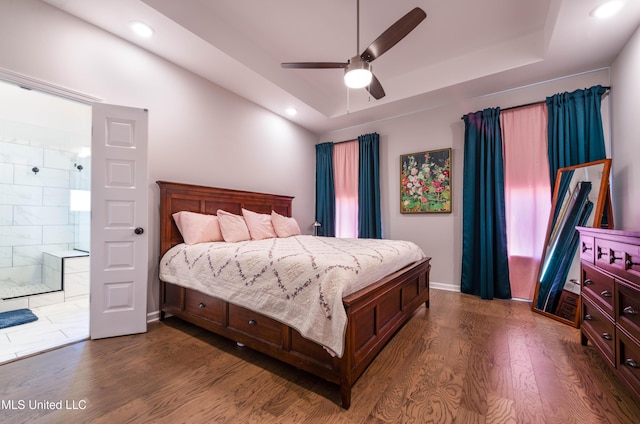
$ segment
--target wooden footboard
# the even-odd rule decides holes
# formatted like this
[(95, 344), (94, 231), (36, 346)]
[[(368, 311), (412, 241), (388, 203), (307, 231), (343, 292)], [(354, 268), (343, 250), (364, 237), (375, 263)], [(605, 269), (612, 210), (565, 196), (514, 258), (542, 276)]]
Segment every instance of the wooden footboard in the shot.
[[(160, 286), (161, 320), (168, 313), (292, 365), (340, 386), (342, 408), (350, 407), (352, 387), (368, 366), (401, 326), (407, 321), (422, 303), (429, 307), (429, 284), (430, 258), (424, 258), (343, 299), (347, 317), (344, 353), (341, 358), (333, 357), (320, 345), (303, 337), (295, 330), (277, 321), (255, 312), (199, 292), (161, 281)], [(173, 246), (183, 241), (172, 218), (173, 213), (185, 210), (202, 213), (214, 213), (218, 209), (240, 214), (242, 207), (261, 213), (268, 213), (272, 210), (290, 217), (292, 197), (159, 181), (160, 193), (160, 257)]]
[(371, 286), (343, 299), (348, 318), (344, 354), (342, 358), (333, 357), (320, 345), (303, 337), (295, 330), (279, 322), (255, 312), (207, 295), (169, 283), (162, 283), (161, 291), (162, 301), (162, 318), (168, 313), (235, 341), (339, 385), (341, 394), (342, 408), (349, 408), (351, 401), (351, 390), (356, 381), (395, 333), (411, 316), (423, 302), (428, 308), (430, 259), (427, 258), (391, 275)]

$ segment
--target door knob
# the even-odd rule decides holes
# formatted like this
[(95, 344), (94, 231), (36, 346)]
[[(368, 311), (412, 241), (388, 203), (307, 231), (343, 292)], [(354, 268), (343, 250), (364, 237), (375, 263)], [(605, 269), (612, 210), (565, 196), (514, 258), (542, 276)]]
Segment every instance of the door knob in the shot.
[(137, 227), (138, 228), (135, 228), (134, 232), (136, 233), (134, 234), (140, 235), (144, 233), (144, 229), (141, 227)]

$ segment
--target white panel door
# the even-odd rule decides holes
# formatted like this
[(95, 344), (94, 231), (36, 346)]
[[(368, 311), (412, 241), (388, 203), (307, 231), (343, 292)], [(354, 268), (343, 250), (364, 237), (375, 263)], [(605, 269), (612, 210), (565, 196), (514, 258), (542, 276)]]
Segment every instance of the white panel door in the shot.
[(148, 115), (147, 110), (103, 104), (94, 104), (92, 123), (92, 180), (91, 189), (92, 197), (90, 275), (91, 286), (90, 317), (90, 335), (92, 339), (146, 332), (146, 320), (148, 273), (148, 231), (147, 135)]

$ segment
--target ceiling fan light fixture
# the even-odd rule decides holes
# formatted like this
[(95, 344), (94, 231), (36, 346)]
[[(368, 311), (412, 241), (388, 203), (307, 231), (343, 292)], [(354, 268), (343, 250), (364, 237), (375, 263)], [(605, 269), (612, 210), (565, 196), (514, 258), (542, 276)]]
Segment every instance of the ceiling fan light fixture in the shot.
[(362, 60), (359, 56), (355, 56), (350, 61), (348, 65), (345, 69), (344, 80), (347, 87), (355, 89), (363, 88), (369, 85), (372, 79), (372, 74), (369, 63)]

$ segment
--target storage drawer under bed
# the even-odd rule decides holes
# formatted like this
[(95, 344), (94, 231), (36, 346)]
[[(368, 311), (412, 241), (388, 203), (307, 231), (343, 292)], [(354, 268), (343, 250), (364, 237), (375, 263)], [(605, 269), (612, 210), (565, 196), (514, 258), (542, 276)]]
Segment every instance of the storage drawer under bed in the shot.
[(226, 317), (226, 303), (221, 300), (193, 290), (185, 290), (185, 312), (196, 315), (220, 325), (225, 325)]

